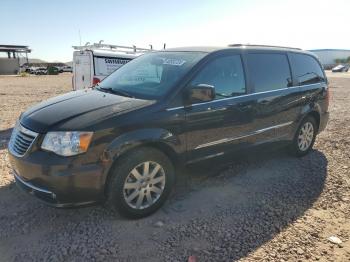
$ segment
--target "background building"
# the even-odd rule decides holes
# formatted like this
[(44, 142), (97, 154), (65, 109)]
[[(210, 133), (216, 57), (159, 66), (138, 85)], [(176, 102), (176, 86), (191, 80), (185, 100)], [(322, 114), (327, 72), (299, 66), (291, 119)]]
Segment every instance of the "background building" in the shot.
[(312, 52), (318, 56), (321, 62), (325, 68), (328, 68), (340, 63), (344, 64), (346, 63), (350, 63), (350, 50), (342, 49), (317, 49), (313, 50), (308, 51)]
[(19, 73), (20, 69), (20, 59), (28, 61), (28, 56), (27, 56), (31, 51), (28, 46), (18, 45), (0, 45), (0, 75), (12, 74), (16, 74)]

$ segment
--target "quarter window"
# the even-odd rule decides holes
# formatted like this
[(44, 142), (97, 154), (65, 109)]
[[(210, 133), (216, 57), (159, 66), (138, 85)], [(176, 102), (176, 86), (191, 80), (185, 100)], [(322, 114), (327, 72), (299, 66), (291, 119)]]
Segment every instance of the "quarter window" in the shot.
[(325, 80), (324, 75), (322, 70), (319, 64), (316, 60), (316, 59), (311, 56), (302, 54), (294, 54), (294, 53), (290, 55), (292, 70), (294, 75), (295, 75), (298, 85), (304, 85), (317, 83), (326, 81)]
[(249, 54), (247, 55), (249, 75), (252, 81), (253, 87), (254, 85), (255, 92), (261, 92), (273, 90), (290, 87), (292, 84), (290, 70), (288, 60), (286, 54), (267, 54)]
[(217, 58), (207, 64), (192, 81), (191, 86), (195, 86), (201, 84), (205, 84), (214, 86), (216, 93), (216, 99), (220, 99), (230, 97), (241, 95), (246, 93), (245, 81), (243, 69), (240, 55), (231, 55)]

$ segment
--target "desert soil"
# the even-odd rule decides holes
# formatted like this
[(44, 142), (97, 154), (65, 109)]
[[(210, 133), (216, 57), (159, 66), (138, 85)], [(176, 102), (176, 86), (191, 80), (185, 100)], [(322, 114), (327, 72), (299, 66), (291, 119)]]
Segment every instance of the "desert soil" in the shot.
[[(152, 216), (139, 220), (128, 220), (99, 206), (76, 209), (54, 209), (25, 194), (16, 187), (8, 160), (7, 145), (12, 129), (21, 112), (31, 105), (53, 96), (70, 91), (71, 87), (71, 75), (19, 77), (0, 77), (0, 261), (187, 261), (190, 256), (198, 261), (350, 261), (350, 74), (330, 74), (329, 77), (332, 95), (330, 110), (331, 116), (327, 129), (318, 136), (314, 149), (310, 154), (302, 158), (291, 157), (283, 149), (258, 151), (248, 156), (234, 157), (225, 161), (214, 160), (181, 170), (174, 193), (164, 207)], [(334, 244), (327, 239), (332, 236), (338, 237), (343, 243)]]

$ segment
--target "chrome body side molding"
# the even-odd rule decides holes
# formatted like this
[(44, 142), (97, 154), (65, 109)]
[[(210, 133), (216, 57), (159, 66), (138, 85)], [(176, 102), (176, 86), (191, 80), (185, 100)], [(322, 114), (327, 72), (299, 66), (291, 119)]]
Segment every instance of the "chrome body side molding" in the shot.
[(248, 134), (236, 137), (225, 138), (207, 143), (199, 145), (194, 149), (198, 149), (215, 145), (223, 143), (231, 142), (232, 141), (241, 139), (252, 136), (260, 134), (270, 130), (275, 129), (281, 128), (292, 124), (293, 122), (294, 121), (290, 121), (285, 123), (273, 126), (268, 127), (263, 129), (260, 129)]

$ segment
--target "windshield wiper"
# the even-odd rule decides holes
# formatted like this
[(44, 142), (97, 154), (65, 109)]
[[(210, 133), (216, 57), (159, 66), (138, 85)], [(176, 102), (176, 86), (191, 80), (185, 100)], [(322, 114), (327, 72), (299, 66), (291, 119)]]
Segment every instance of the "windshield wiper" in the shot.
[(128, 93), (124, 91), (118, 90), (116, 90), (110, 87), (100, 87), (99, 85), (98, 89), (104, 91), (105, 91), (118, 95), (131, 98), (134, 98), (134, 96), (133, 96)]

